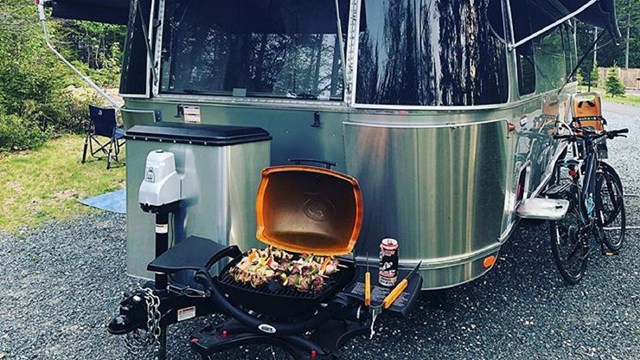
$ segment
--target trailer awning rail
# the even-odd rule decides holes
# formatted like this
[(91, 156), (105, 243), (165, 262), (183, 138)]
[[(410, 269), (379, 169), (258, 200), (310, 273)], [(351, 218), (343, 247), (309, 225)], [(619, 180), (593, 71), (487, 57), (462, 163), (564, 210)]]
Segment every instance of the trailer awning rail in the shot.
[(607, 30), (614, 39), (619, 39), (621, 35), (617, 25), (615, 6), (613, 0), (524, 0), (526, 1), (508, 2), (513, 10), (514, 7), (524, 7), (527, 13), (533, 13), (532, 20), (534, 22), (530, 33), (520, 38), (516, 35), (513, 43), (509, 44), (509, 48), (513, 49), (545, 33), (559, 25), (574, 17), (581, 21), (600, 28)]

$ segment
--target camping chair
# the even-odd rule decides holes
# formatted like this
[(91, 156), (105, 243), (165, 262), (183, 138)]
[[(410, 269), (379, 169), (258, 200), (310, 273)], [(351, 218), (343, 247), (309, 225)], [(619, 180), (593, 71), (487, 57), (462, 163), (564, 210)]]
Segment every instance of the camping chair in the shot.
[(82, 163), (85, 163), (87, 155), (87, 149), (92, 157), (99, 159), (103, 156), (107, 156), (107, 170), (111, 167), (112, 160), (124, 166), (124, 162), (121, 163), (119, 159), (120, 148), (124, 143), (124, 131), (117, 126), (115, 109), (102, 108), (89, 105), (90, 122), (85, 141), (82, 159)]

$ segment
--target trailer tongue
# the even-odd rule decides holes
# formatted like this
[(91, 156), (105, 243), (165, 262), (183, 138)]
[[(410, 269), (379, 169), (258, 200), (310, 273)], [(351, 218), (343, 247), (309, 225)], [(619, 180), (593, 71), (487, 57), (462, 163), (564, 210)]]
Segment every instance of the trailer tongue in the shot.
[[(348, 339), (373, 329), (373, 320), (363, 307), (362, 280), (363, 271), (359, 271), (351, 253), (358, 237), (362, 220), (362, 200), (358, 184), (355, 179), (331, 170), (300, 165), (273, 167), (264, 170), (257, 201), (258, 238), (267, 244), (307, 254), (320, 253), (327, 256), (340, 255), (342, 266), (329, 274), (323, 289), (303, 291), (282, 288), (274, 289), (267, 284), (255, 286), (239, 283), (229, 274), (244, 258), (236, 245), (224, 247), (213, 241), (198, 237), (189, 237), (171, 248), (167, 247), (168, 238), (177, 236), (169, 227), (168, 214), (178, 212), (185, 197), (183, 191), (183, 176), (176, 173), (174, 153), (157, 150), (149, 153), (145, 168), (140, 170), (145, 174), (139, 192), (139, 203), (145, 211), (156, 213), (156, 258), (147, 267), (156, 274), (154, 283), (129, 295), (121, 302), (120, 313), (108, 326), (112, 334), (127, 335), (130, 346), (141, 339), (143, 344), (155, 343), (159, 345), (158, 358), (164, 358), (166, 351), (166, 328), (170, 324), (212, 312), (230, 315), (233, 319), (216, 328), (209, 326), (194, 332), (191, 343), (193, 349), (204, 356), (246, 344), (262, 343), (279, 345), (298, 358), (312, 352), (321, 357), (333, 356)], [(404, 283), (383, 306), (391, 312), (407, 314), (421, 288), (421, 277), (411, 272)], [(233, 257), (217, 277), (210, 274), (211, 268), (226, 257)], [(175, 274), (196, 270), (192, 283), (176, 281)], [(373, 302), (380, 310), (383, 305), (380, 295), (389, 292), (376, 285)], [(130, 133), (140, 136), (141, 130), (134, 127)], [(184, 174), (194, 171), (185, 167)]]

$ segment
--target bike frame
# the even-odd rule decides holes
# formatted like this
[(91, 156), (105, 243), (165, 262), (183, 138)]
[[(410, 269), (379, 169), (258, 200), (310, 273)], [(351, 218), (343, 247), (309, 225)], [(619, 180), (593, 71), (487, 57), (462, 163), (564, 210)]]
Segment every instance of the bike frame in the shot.
[[(597, 199), (596, 186), (597, 173), (599, 166), (599, 160), (597, 150), (595, 149), (596, 139), (587, 136), (578, 138), (582, 143), (583, 148), (579, 150), (574, 146), (574, 152), (577, 153), (579, 158), (582, 158), (578, 164), (578, 170), (577, 180), (574, 176), (574, 183), (579, 186), (580, 190), (577, 195), (578, 196), (579, 212), (582, 222), (588, 226), (593, 227), (596, 223), (599, 211), (596, 211), (601, 202)], [(584, 167), (584, 171), (579, 170)]]
[(593, 144), (590, 140), (584, 139), (585, 150), (587, 154), (584, 163), (585, 170), (581, 178), (582, 183), (579, 200), (581, 212), (584, 219), (588, 223), (595, 220), (596, 211), (596, 196), (595, 192), (596, 182), (597, 160), (596, 155), (592, 148)]

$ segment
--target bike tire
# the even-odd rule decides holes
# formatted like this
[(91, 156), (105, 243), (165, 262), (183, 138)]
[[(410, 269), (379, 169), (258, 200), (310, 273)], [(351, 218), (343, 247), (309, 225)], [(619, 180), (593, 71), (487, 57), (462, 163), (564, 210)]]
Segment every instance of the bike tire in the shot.
[[(616, 179), (621, 185), (621, 180), (619, 175), (615, 169), (610, 165), (604, 161), (599, 161), (599, 169), (603, 172), (607, 172), (609, 173), (616, 178)], [(624, 194), (624, 190), (622, 187), (622, 194)]]
[(560, 274), (566, 283), (573, 285), (578, 283), (585, 275), (588, 258), (588, 251), (583, 244), (581, 240), (582, 233), (585, 225), (582, 221), (577, 206), (576, 193), (577, 195), (577, 186), (573, 185), (566, 191), (560, 197), (570, 201), (570, 205), (566, 215), (563, 219), (555, 221), (550, 221), (551, 248), (555, 264)]
[(613, 168), (607, 165), (602, 167), (596, 178), (596, 200), (598, 215), (598, 226), (601, 230), (601, 237), (606, 247), (613, 252), (617, 252), (623, 247), (626, 231), (626, 216), (623, 193), (623, 188), (619, 177)]

